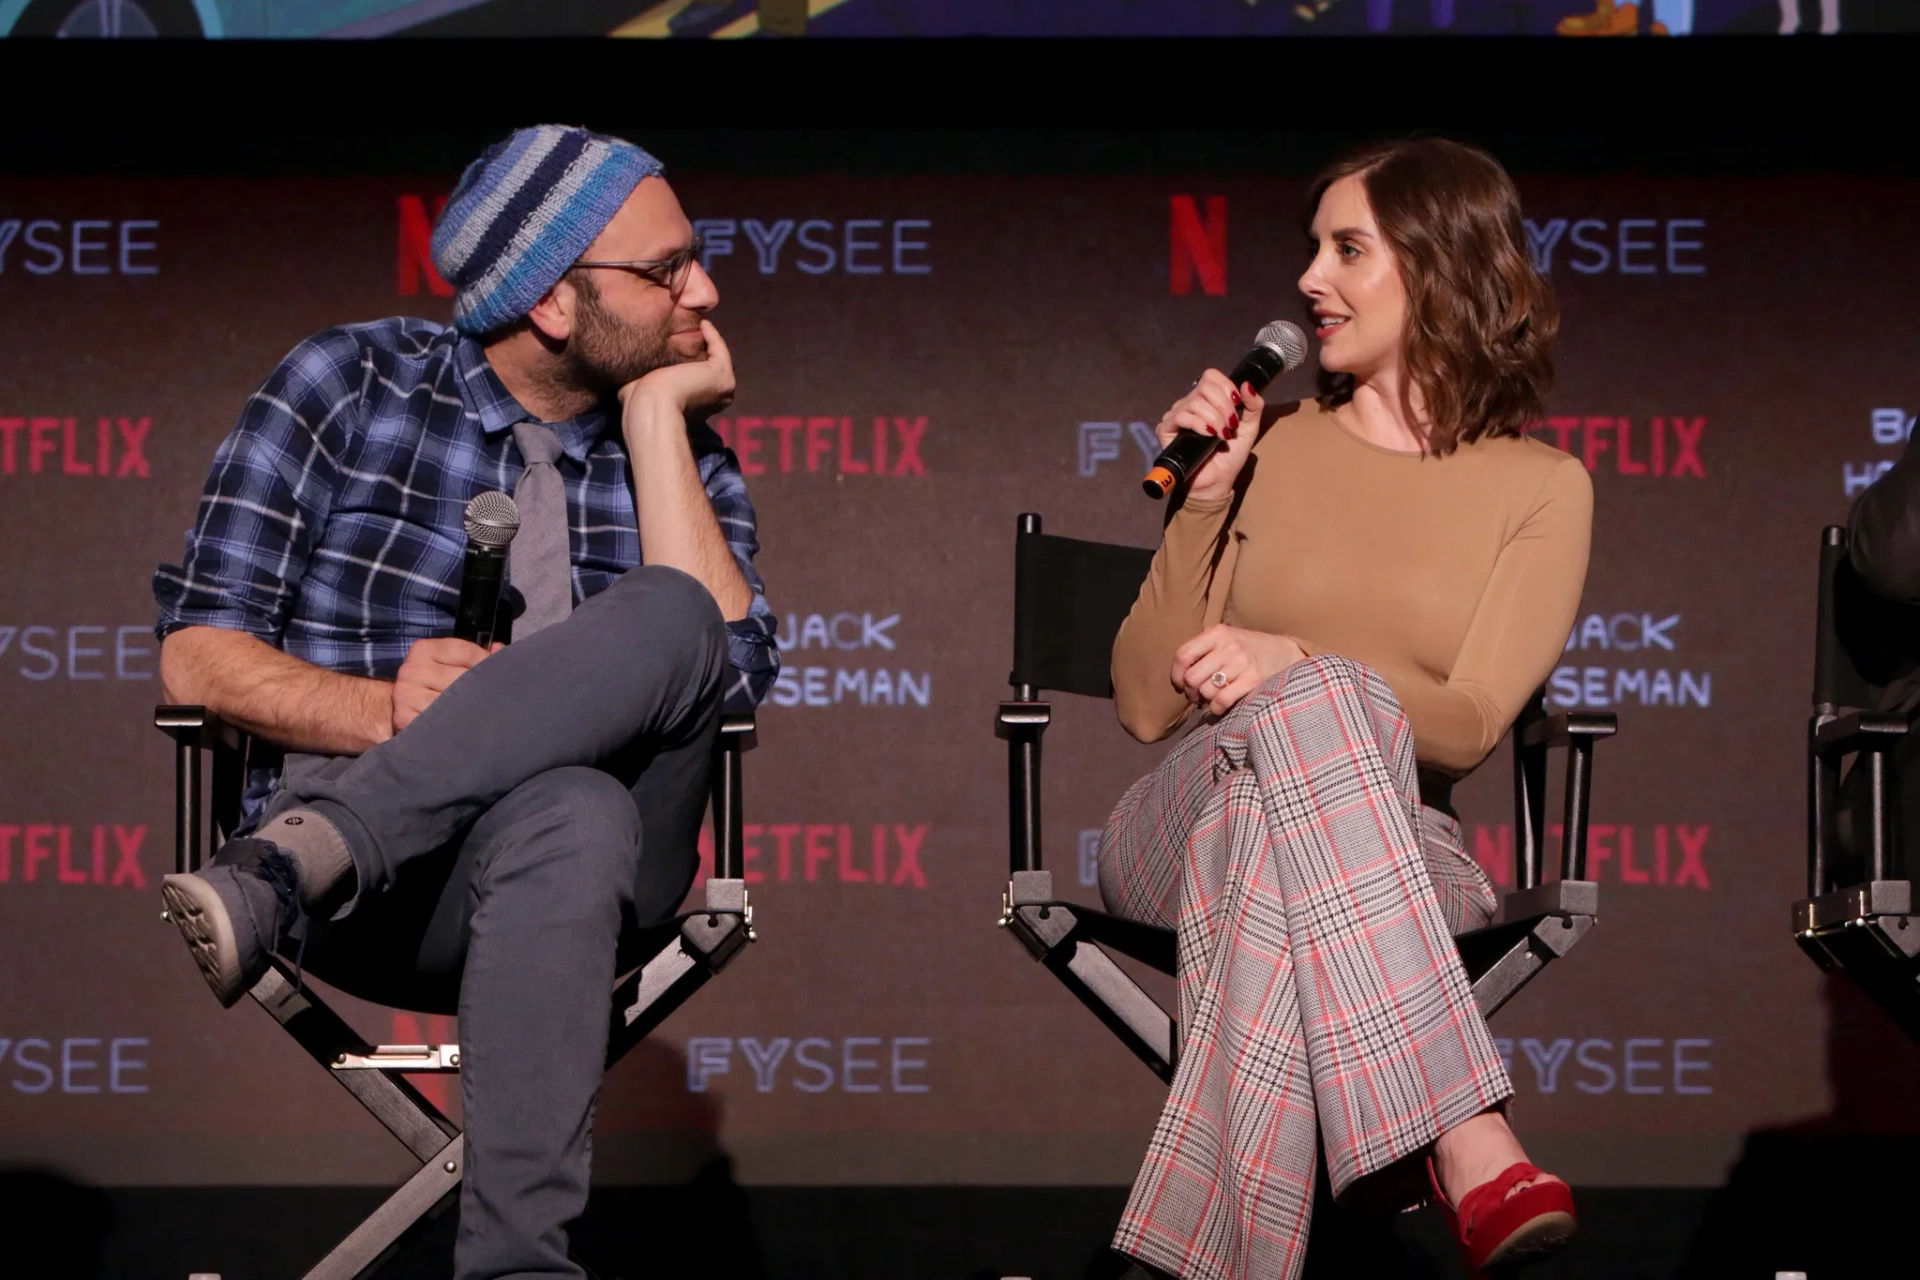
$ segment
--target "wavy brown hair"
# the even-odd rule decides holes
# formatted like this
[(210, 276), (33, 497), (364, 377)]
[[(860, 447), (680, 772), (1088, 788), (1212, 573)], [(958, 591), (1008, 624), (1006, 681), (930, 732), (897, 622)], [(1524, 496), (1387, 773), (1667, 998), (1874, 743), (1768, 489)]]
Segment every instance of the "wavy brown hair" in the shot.
[[(1344, 156), (1317, 174), (1308, 191), (1305, 220), (1309, 229), (1325, 190), (1343, 177), (1359, 176), (1380, 231), (1391, 247), (1407, 294), (1406, 361), (1411, 383), (1422, 394), (1430, 425), (1428, 448), (1436, 457), (1482, 437), (1519, 436), (1542, 414), (1553, 377), (1551, 345), (1560, 317), (1549, 283), (1533, 266), (1514, 183), (1499, 163), (1483, 150), (1445, 139), (1429, 138), (1371, 143)], [(1352, 376), (1320, 371), (1319, 393), (1336, 404), (1352, 396)]]

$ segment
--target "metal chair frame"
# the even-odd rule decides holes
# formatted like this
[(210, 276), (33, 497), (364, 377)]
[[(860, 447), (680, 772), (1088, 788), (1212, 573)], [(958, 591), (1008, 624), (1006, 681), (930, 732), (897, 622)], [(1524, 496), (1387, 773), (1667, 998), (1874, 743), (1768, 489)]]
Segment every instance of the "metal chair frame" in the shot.
[[(1842, 597), (1853, 586), (1846, 528), (1833, 526), (1822, 529), (1813, 709), (1808, 728), (1808, 896), (1793, 905), (1795, 942), (1825, 971), (1846, 973), (1908, 1034), (1920, 1040), (1920, 919), (1894, 812), (1892, 752), (1906, 739), (1910, 718), (1867, 709), (1877, 691), (1859, 665), (1855, 650), (1862, 642), (1920, 641), (1920, 613), (1907, 613), (1901, 635), (1860, 636), (1860, 620), (1841, 616), (1849, 610)], [(1867, 831), (1854, 831), (1855, 841), (1864, 840), (1865, 881), (1841, 886), (1836, 848), (1842, 766), (1849, 756), (1866, 769), (1870, 797)], [(1866, 619), (1868, 629), (1883, 619)]]
[[(406, 1078), (408, 1074), (458, 1072), (459, 1045), (383, 1045), (366, 1042), (277, 958), (249, 993), (302, 1048), (407, 1148), (421, 1166), (405, 1183), (307, 1273), (304, 1280), (351, 1280), (374, 1269), (397, 1249), (404, 1234), (450, 1200), (464, 1173), (462, 1132)], [(610, 1004), (609, 1068), (624, 1056), (756, 937), (742, 871), (742, 755), (756, 743), (753, 715), (724, 714), (711, 790), (715, 865), (706, 885), (706, 907), (645, 929), (639, 954), (651, 957), (616, 983)], [(176, 751), (175, 870), (195, 872), (238, 827), (250, 736), (199, 706), (157, 706), (154, 724), (174, 740)], [(210, 821), (203, 844), (203, 752), (211, 756)]]
[[(1537, 695), (1512, 729), (1516, 822), (1515, 889), (1504, 895), (1493, 923), (1456, 938), (1482, 1015), (1490, 1017), (1552, 961), (1565, 954), (1597, 922), (1599, 885), (1585, 876), (1594, 744), (1618, 731), (1614, 714), (1548, 713)], [(1179, 1037), (1175, 1019), (1115, 962), (1110, 949), (1171, 975), (1175, 967), (1175, 933), (1059, 899), (1042, 861), (1041, 780), (1042, 739), (1051, 719), (1051, 704), (1038, 697), (1045, 689), (1020, 679), (1023, 647), (1017, 637), (1012, 700), (999, 704), (995, 734), (1008, 742), (1010, 878), (998, 920), (1161, 1079), (1170, 1082), (1178, 1063)], [(1543, 879), (1549, 752), (1556, 747), (1568, 750), (1559, 879)], [(1027, 554), (1044, 537), (1040, 515), (1020, 515), (1016, 543), (1016, 634), (1023, 624), (1019, 602), (1036, 588)], [(1152, 551), (1084, 543), (1109, 555), (1134, 553), (1143, 579)]]

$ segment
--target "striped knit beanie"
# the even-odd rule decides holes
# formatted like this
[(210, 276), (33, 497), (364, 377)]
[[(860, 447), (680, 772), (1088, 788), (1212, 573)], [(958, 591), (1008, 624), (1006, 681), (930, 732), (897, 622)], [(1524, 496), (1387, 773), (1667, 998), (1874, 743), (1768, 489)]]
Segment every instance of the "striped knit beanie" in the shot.
[(659, 160), (632, 143), (569, 126), (544, 125), (518, 130), (469, 165), (436, 222), (431, 249), (437, 270), (457, 291), (453, 321), (459, 331), (472, 335), (488, 333), (525, 315), (590, 245), (643, 178), (663, 172)]

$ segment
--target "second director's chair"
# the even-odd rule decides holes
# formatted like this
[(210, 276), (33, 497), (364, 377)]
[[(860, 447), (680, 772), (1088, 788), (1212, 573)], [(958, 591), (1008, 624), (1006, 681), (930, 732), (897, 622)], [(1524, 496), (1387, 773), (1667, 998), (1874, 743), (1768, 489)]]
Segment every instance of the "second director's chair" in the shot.
[[(1103, 948), (1110, 948), (1170, 975), (1175, 969), (1175, 933), (1057, 899), (1041, 857), (1041, 740), (1052, 715), (1044, 691), (1111, 698), (1110, 661), (1113, 642), (1151, 566), (1152, 550), (1046, 535), (1038, 515), (1021, 514), (1016, 538), (1014, 698), (1000, 705), (995, 732), (1009, 743), (1010, 878), (1000, 921), (1163, 1080), (1172, 1081), (1181, 1045), (1174, 1018), (1127, 975)], [(1456, 938), (1478, 1006), (1489, 1017), (1553, 960), (1566, 953), (1596, 922), (1599, 885), (1584, 878), (1594, 743), (1617, 730), (1613, 714), (1548, 713), (1537, 696), (1514, 725), (1515, 889), (1503, 896), (1494, 923)], [(1560, 877), (1543, 881), (1548, 753), (1554, 747), (1568, 748)]]
[[(372, 1270), (396, 1249), (403, 1235), (447, 1201), (459, 1187), (464, 1168), (462, 1133), (405, 1075), (458, 1072), (461, 1058), (458, 1044), (372, 1044), (360, 1036), (277, 958), (249, 993), (305, 1051), (400, 1141), (420, 1164), (419, 1170), (305, 1275), (305, 1280), (351, 1280)], [(711, 788), (714, 860), (704, 908), (644, 928), (636, 953), (649, 958), (616, 982), (609, 1008), (609, 1069), (730, 961), (755, 934), (742, 871), (742, 755), (754, 745), (755, 719), (750, 712), (723, 715)], [(159, 706), (154, 722), (176, 742), (176, 868), (181, 872), (197, 871), (238, 826), (252, 739), (199, 706)], [(203, 788), (203, 752), (211, 756), (210, 788)], [(203, 789), (212, 820), (203, 840)]]
[[(1813, 706), (1808, 732), (1808, 897), (1793, 906), (1793, 927), (1797, 943), (1825, 970), (1846, 973), (1910, 1035), (1920, 1040), (1920, 923), (1903, 842), (1896, 752), (1908, 740), (1910, 717), (1881, 711), (1891, 686), (1920, 678), (1920, 608), (1877, 597), (1860, 579), (1850, 563), (1847, 529), (1835, 526), (1821, 531)], [(1843, 786), (1842, 767), (1851, 757), (1852, 772)]]

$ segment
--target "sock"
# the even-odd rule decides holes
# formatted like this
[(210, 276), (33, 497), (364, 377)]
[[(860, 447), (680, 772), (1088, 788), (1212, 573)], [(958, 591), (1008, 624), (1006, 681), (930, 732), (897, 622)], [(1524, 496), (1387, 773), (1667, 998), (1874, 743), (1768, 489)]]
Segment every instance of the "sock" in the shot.
[(284, 812), (265, 823), (253, 834), (258, 838), (270, 841), (290, 856), (300, 871), (302, 904), (312, 912), (324, 903), (341, 899), (343, 889), (350, 894), (355, 878), (350, 849), (340, 831), (330, 822), (312, 809), (296, 808)]

